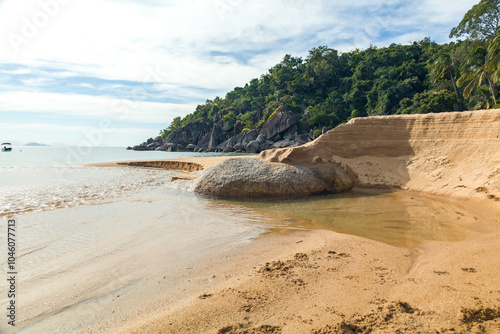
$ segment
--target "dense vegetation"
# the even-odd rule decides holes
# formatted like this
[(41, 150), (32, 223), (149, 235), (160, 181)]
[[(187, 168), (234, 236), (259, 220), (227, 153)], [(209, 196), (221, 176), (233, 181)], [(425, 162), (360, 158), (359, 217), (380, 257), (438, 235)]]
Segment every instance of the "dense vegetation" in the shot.
[(306, 59), (286, 55), (281, 62), (264, 74), (241, 87), (236, 87), (223, 98), (217, 97), (198, 106), (194, 112), (183, 118), (178, 117), (159, 135), (164, 139), (173, 131), (193, 121), (205, 118), (232, 124), (240, 122), (240, 127), (259, 130), (279, 106), (285, 106), (299, 116), (301, 128), (305, 132), (313, 129), (316, 135), (325, 127), (332, 128), (354, 117), (470, 110), (497, 107), (500, 73), (500, 0), (483, 0), (468, 12), (458, 26), (451, 31), (450, 37), (467, 37), (465, 40), (439, 45), (427, 39), (408, 45), (392, 45), (383, 48), (371, 47), (367, 49), (341, 53), (324, 45), (312, 49)]

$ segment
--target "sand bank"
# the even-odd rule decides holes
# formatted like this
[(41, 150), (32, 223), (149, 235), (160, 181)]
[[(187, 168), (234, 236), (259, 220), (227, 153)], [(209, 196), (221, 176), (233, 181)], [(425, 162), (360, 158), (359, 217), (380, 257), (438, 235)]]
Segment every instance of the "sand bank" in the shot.
[[(445, 197), (467, 208), (474, 215), (474, 222), (466, 226), (472, 232), (462, 241), (427, 241), (414, 248), (397, 247), (364, 238), (327, 231), (313, 231), (271, 235), (259, 238), (243, 253), (227, 259), (217, 277), (225, 277), (219, 284), (207, 284), (204, 292), (197, 296), (193, 295), (178, 307), (168, 307), (152, 316), (135, 319), (122, 328), (123, 333), (400, 333), (473, 333), (477, 332), (500, 333), (500, 250), (500, 138), (500, 109), (474, 112), (358, 118), (329, 132), (313, 142), (303, 146), (263, 152), (259, 158), (271, 162), (312, 164), (318, 160), (342, 166), (354, 176), (358, 187), (369, 189), (377, 188), (400, 189)], [(450, 215), (450, 223), (459, 223), (460, 217)]]
[(173, 159), (145, 160), (112, 162), (88, 164), (87, 166), (104, 167), (132, 167), (155, 168), (170, 170), (183, 171), (187, 173), (177, 175), (172, 177), (172, 180), (193, 180), (197, 177), (192, 173), (217, 165), (223, 161), (231, 158), (252, 157), (257, 157), (256, 155), (250, 156), (243, 155), (235, 156), (225, 155), (227, 156), (219, 156), (197, 157)]
[(228, 155), (224, 156), (219, 156), (197, 157), (173, 159), (146, 160), (113, 162), (89, 164), (86, 166), (111, 167), (141, 167), (160, 168), (170, 170), (175, 170), (193, 172), (208, 168), (220, 163), (221, 162), (230, 158), (241, 157), (253, 157), (251, 156), (231, 156)]

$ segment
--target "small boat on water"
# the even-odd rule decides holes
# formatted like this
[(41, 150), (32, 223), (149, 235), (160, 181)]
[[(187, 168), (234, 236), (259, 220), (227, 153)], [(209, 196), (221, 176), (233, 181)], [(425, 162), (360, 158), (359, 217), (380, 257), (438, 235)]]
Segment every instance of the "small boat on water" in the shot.
[(2, 152), (8, 152), (12, 151), (12, 148), (10, 143), (3, 143), (2, 142), (1, 147)]

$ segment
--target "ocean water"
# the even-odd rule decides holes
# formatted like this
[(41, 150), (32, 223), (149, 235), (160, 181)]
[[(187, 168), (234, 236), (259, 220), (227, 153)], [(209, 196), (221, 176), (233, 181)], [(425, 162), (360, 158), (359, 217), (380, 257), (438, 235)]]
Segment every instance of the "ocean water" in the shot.
[(200, 153), (147, 151), (143, 152), (130, 151), (123, 148), (81, 147), (14, 147), (13, 152), (0, 152), (0, 217), (31, 212), (37, 212), (88, 204), (97, 204), (101, 201), (146, 188), (161, 185), (168, 189), (172, 172), (139, 169), (86, 167), (81, 165), (92, 163), (132, 160), (165, 159), (200, 156)]
[[(81, 164), (116, 161), (175, 158), (207, 155), (194, 153), (138, 152), (117, 148), (16, 147), (12, 152), (0, 152), (0, 220), (3, 226), (0, 235), (0, 250), (7, 246), (6, 223), (8, 219), (16, 219), (16, 235), (19, 305), (16, 331), (20, 333), (66, 333), (85, 332), (97, 324), (137, 314), (180, 297), (183, 290), (193, 288), (186, 283), (187, 271), (199, 260), (224, 249), (230, 252), (250, 242), (261, 235), (277, 229), (327, 229), (360, 236), (403, 247), (415, 248), (425, 240), (463, 240), (470, 232), (466, 226), (473, 224), (476, 218), (464, 209), (448, 202), (400, 192), (375, 194), (355, 193), (278, 201), (228, 201), (199, 197), (189, 191), (189, 181), (170, 181), (177, 172), (156, 169), (117, 167), (88, 167)], [(0, 323), (0, 333), (15, 332), (3, 319)], [(7, 274), (7, 256), (0, 258), (0, 272)], [(158, 291), (157, 277), (170, 283)], [(5, 293), (0, 298), (0, 307), (7, 305), (9, 301)], [(1, 279), (0, 291), (6, 291), (6, 280)]]

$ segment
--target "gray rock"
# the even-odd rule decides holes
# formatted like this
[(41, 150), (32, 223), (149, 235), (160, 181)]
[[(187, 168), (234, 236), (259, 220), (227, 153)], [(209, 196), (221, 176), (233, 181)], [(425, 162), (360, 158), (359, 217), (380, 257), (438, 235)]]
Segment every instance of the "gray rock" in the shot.
[(200, 147), (199, 143), (203, 138), (208, 144), (209, 136), (207, 140), (205, 135), (210, 134), (213, 126), (213, 122), (207, 119), (203, 119), (188, 123), (187, 125), (170, 133), (170, 134), (164, 142), (169, 143), (187, 145), (191, 143), (196, 143)]
[(237, 135), (232, 137), (226, 141), (217, 146), (217, 148), (219, 148), (223, 149), (228, 146), (233, 147), (234, 147), (238, 144), (245, 146), (251, 141), (256, 139), (257, 137), (257, 132), (254, 130), (247, 130)]
[(209, 141), (208, 146), (209, 148), (216, 147), (221, 143), (224, 141), (224, 137), (225, 133), (220, 125), (216, 123), (217, 124), (214, 124), (211, 132)]
[(324, 164), (311, 168), (301, 165), (293, 165), (278, 163), (270, 163), (252, 158), (234, 158), (226, 160), (219, 164), (201, 172), (195, 186), (195, 192), (204, 195), (226, 198), (256, 198), (273, 197), (286, 198), (306, 196), (318, 194), (337, 193), (349, 191), (353, 185), (353, 181), (338, 167), (328, 164)]
[(171, 152), (176, 151), (176, 144), (172, 143), (167, 143), (163, 145), (162, 148), (163, 151)]
[(267, 139), (270, 139), (294, 126), (298, 122), (298, 117), (294, 113), (290, 111), (285, 107), (280, 107), (273, 115), (270, 119), (266, 121), (260, 133)]
[(294, 140), (298, 145), (302, 145), (311, 141), (308, 135), (306, 134), (302, 134), (300, 135), (296, 135)]
[(235, 148), (230, 146), (228, 146), (224, 148), (223, 151), (224, 153), (228, 153), (236, 151), (235, 150)]
[(149, 148), (144, 145), (136, 145), (138, 146), (134, 146), (132, 149), (135, 151), (147, 151), (152, 149), (150, 148)]
[(266, 140), (265, 136), (261, 134), (259, 134), (256, 140), (260, 142), (260, 143), (264, 143)]
[(282, 148), (289, 147), (296, 144), (295, 143), (295, 142), (287, 140), (283, 140), (281, 141), (275, 142), (272, 146), (271, 144), (271, 148)]
[(212, 133), (208, 132), (198, 141), (197, 146), (202, 147), (208, 147), (211, 134)]
[(245, 148), (247, 153), (259, 153), (261, 150), (261, 144), (258, 140), (254, 140), (247, 144), (246, 148)]
[(234, 149), (238, 151), (238, 150), (242, 150), (245, 149), (245, 146), (240, 143), (239, 143), (235, 145), (234, 148)]
[(194, 151), (196, 148), (197, 147), (193, 144), (188, 144), (190, 145), (187, 145), (186, 149), (190, 151)]
[(234, 125), (234, 127), (233, 131), (234, 135), (236, 135), (240, 134), (245, 127), (245, 124), (240, 122), (236, 122)]

